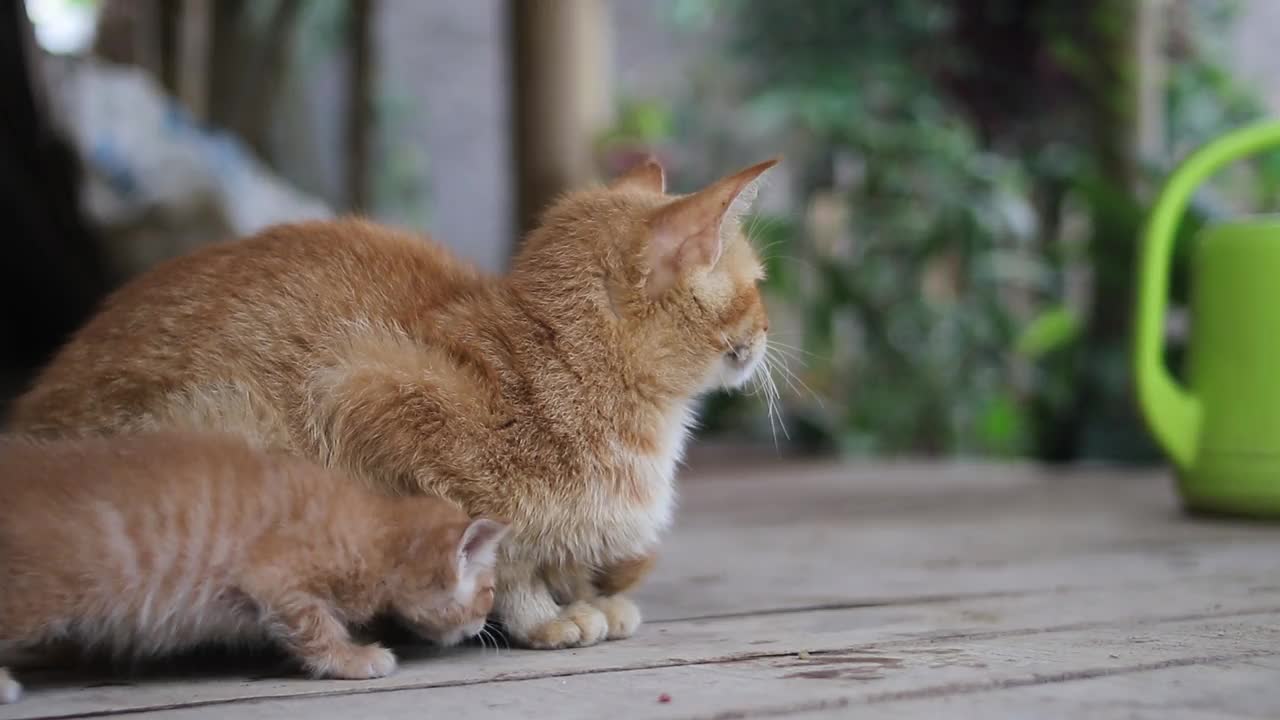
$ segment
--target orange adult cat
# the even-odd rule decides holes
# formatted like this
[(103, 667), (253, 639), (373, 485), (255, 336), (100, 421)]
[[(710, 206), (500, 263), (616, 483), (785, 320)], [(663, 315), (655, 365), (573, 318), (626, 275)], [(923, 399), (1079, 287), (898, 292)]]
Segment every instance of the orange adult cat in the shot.
[[(492, 606), (496, 553), (506, 526), (488, 519), (471, 520), (451, 502), (425, 496), (402, 498), (376, 494), (339, 473), (291, 456), (253, 451), (242, 440), (228, 436), (160, 433), (122, 437), (41, 442), (10, 438), (0, 440), (0, 667), (16, 654), (54, 640), (119, 654), (158, 655), (204, 643), (275, 642), (294, 655), (312, 675), (352, 679), (378, 677), (395, 669), (395, 656), (379, 646), (354, 644), (345, 627), (389, 611), (426, 638), (448, 645), (479, 633)], [(19, 686), (0, 668), (0, 702), (17, 700)]]
[(637, 608), (622, 595), (599, 596), (591, 574), (614, 565), (641, 568), (673, 516), (673, 478), (700, 393), (745, 384), (762, 363), (768, 319), (757, 288), (763, 269), (739, 225), (771, 160), (727, 177), (690, 196), (666, 195), (662, 168), (648, 161), (606, 187), (568, 194), (553, 205), (526, 241), (505, 278), (483, 275), (421, 238), (357, 220), (280, 226), (239, 242), (213, 246), (160, 266), (118, 291), (58, 355), (15, 407), (15, 426), (31, 432), (124, 432), (170, 426), (222, 429), (336, 465), (386, 487), (440, 493), (474, 514), (510, 518), (513, 531), (500, 556), (496, 613), (518, 643), (541, 648), (580, 646), (632, 634), (640, 620)]

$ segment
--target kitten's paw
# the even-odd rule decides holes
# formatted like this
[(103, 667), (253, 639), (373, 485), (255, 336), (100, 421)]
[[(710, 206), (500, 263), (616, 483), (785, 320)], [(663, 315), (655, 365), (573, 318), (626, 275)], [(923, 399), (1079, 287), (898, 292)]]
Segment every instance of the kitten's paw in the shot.
[(395, 655), (389, 650), (377, 645), (354, 645), (349, 648), (336, 651), (326, 658), (307, 662), (317, 675), (328, 678), (354, 680), (380, 678), (388, 675), (396, 669), (397, 663)]
[(618, 595), (602, 596), (592, 599), (591, 604), (603, 613), (608, 624), (607, 640), (626, 639), (634, 634), (641, 622), (641, 614), (634, 602), (624, 596)]
[(529, 647), (540, 649), (555, 649), (575, 647), (584, 647), (597, 644), (608, 636), (609, 626), (608, 620), (602, 611), (585, 602), (575, 602), (563, 608), (558, 617), (533, 629), (524, 640)]
[(12, 676), (6, 668), (0, 668), (0, 705), (15, 703), (22, 698), (22, 686)]

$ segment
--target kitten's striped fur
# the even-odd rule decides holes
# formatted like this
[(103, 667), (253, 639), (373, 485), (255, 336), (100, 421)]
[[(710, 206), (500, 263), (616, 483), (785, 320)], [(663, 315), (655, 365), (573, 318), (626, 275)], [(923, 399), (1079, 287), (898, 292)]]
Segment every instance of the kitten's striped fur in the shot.
[[(354, 644), (346, 629), (388, 611), (428, 638), (447, 645), (479, 632), (493, 601), (493, 563), (505, 526), (492, 520), (473, 520), (449, 501), (426, 497), (394, 498), (376, 494), (339, 473), (297, 458), (255, 451), (233, 437), (184, 433), (158, 433), (116, 438), (46, 441), (0, 439), (0, 667), (16, 655), (55, 641), (129, 657), (161, 655), (206, 643), (276, 643), (298, 659), (311, 675), (360, 679), (381, 676), (395, 668), (395, 657), (381, 646)], [(0, 676), (0, 699), (16, 699), (18, 684), (6, 673)]]

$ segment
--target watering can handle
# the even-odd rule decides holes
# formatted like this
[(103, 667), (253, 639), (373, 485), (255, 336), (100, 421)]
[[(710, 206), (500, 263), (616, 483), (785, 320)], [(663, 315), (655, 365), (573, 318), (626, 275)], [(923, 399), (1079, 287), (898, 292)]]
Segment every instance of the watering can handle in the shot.
[(1142, 244), (1138, 283), (1138, 302), (1135, 323), (1134, 366), (1139, 404), (1153, 433), (1177, 465), (1183, 469), (1189, 468), (1195, 459), (1201, 415), (1200, 403), (1174, 380), (1163, 360), (1164, 319), (1166, 314), (1171, 258), (1176, 231), (1194, 192), (1200, 184), (1225, 165), (1260, 151), (1280, 145), (1280, 122), (1269, 122), (1241, 129), (1222, 137), (1191, 154), (1172, 175), (1153, 208)]

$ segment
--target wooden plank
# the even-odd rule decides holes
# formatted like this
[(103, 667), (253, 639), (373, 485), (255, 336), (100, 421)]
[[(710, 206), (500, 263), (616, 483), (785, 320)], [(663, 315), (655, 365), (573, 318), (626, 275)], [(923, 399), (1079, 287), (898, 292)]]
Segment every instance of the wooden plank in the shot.
[(1162, 581), (1210, 571), (1246, 574), (1280, 553), (1280, 526), (1190, 520), (1178, 511), (1170, 480), (1162, 473), (1127, 475), (1106, 471), (1055, 474), (1023, 467), (969, 465), (840, 467), (818, 466), (768, 470), (740, 477), (699, 479), (685, 484), (677, 527), (664, 549), (654, 576), (636, 595), (650, 618), (675, 618), (920, 596), (991, 592), (1026, 592), (1064, 586), (1099, 586), (1118, 580)]
[[(795, 656), (777, 656), (697, 665), (622, 671), (605, 668), (583, 674), (462, 686), (449, 686), (315, 698), (270, 699), (165, 711), (164, 717), (199, 720), (236, 716), (254, 718), (419, 718), (427, 707), (433, 716), (460, 717), (483, 715), (519, 718), (596, 718), (606, 703), (611, 713), (627, 717), (736, 718), (796, 716), (816, 711), (844, 717), (991, 717), (994, 708), (1007, 717), (1043, 717), (1033, 709), (1047, 697), (1057, 703), (1064, 718), (1071, 709), (1091, 708), (1090, 718), (1109, 710), (1130, 718), (1138, 700), (1155, 698), (1146, 705), (1151, 712), (1168, 710), (1170, 692), (1200, 699), (1203, 712), (1245, 711), (1252, 717), (1276, 717), (1280, 710), (1280, 687), (1261, 673), (1276, 666), (1280, 647), (1280, 612), (1236, 618), (1164, 622), (1131, 634), (1100, 627), (1036, 634), (939, 641), (913, 639)], [(1259, 671), (1239, 676), (1240, 695), (1227, 696), (1208, 683), (1203, 673), (1221, 669)], [(1010, 701), (1002, 696), (1008, 691), (1025, 691)], [(1110, 689), (1105, 695), (1094, 692), (1098, 684)], [(1187, 670), (1186, 674), (1160, 674), (1169, 670)]]
[[(954, 694), (941, 698), (927, 698), (879, 705), (857, 711), (860, 718), (898, 718), (957, 717), (1063, 720), (1122, 718), (1129, 720), (1221, 720), (1225, 718), (1251, 718), (1269, 720), (1280, 715), (1274, 682), (1280, 675), (1280, 660), (1275, 655), (1236, 660), (1176, 666), (1148, 671), (1112, 674), (1078, 680), (1030, 684), (993, 693)], [(848, 717), (848, 711), (836, 706), (805, 714), (805, 718)]]
[[(328, 697), (346, 693), (369, 693), (573, 677), (577, 675), (729, 664), (790, 658), (801, 652), (834, 654), (854, 648), (931, 647), (1016, 647), (1039, 648), (1050, 666), (1071, 658), (1095, 661), (1097, 656), (1057, 650), (1073, 632), (1094, 641), (1101, 637), (1128, 644), (1127, 638), (1158, 638), (1156, 643), (1137, 643), (1122, 656), (1131, 664), (1158, 661), (1170, 627), (1245, 627), (1249, 632), (1234, 633), (1245, 643), (1268, 639), (1279, 650), (1274, 632), (1263, 631), (1280, 620), (1280, 588), (1210, 577), (1188, 580), (1175, 586), (1163, 584), (1005, 596), (987, 596), (914, 604), (653, 623), (631, 640), (574, 651), (545, 652), (516, 650), (497, 652), (468, 648), (441, 654), (425, 651), (407, 659), (393, 677), (362, 683), (326, 682), (274, 677), (249, 678), (243, 670), (203, 676), (142, 679), (135, 685), (103, 685), (103, 679), (33, 683), (29, 701), (0, 709), (0, 719), (77, 716), (107, 708), (113, 712), (209, 705), (235, 700), (256, 702), (279, 697)], [(1191, 657), (1219, 653), (1212, 644), (1193, 647), (1185, 642), (1173, 648)], [(1205, 630), (1207, 643), (1226, 641)], [(249, 675), (264, 672), (260, 666), (249, 668)]]
[[(484, 697), (499, 685), (566, 681), (581, 676), (626, 673), (628, 685), (638, 673), (706, 674), (711, 667), (748, 668), (803, 651), (830, 654), (903, 643), (958, 643), (969, 647), (1037, 647), (1054, 673), (1090, 673), (1094, 658), (1063, 645), (1073, 632), (1121, 638), (1170, 623), (1238, 622), (1251, 629), (1242, 642), (1266, 635), (1252, 625), (1264, 618), (1274, 626), (1280, 602), (1280, 530), (1262, 525), (1196, 522), (1178, 514), (1167, 478), (1157, 474), (1131, 476), (1102, 470), (1056, 476), (1026, 467), (960, 465), (833, 468), (815, 465), (766, 470), (740, 477), (710, 477), (686, 483), (680, 521), (655, 576), (638, 596), (652, 621), (632, 640), (576, 651), (482, 653), (474, 649), (410, 658), (394, 677), (368, 683), (328, 683), (273, 677), (250, 679), (261, 667), (213, 675), (147, 680), (135, 686), (96, 686), (81, 679), (34, 685), (30, 702), (0, 710), (0, 719), (183, 707), (262, 706), (279, 698), (332, 698), (348, 693), (432, 693), (431, 706), (443, 690), (485, 684)], [(1177, 662), (1215, 657), (1208, 641), (1183, 647)], [(1143, 651), (1124, 667), (1142, 669), (1173, 656)], [(934, 674), (909, 687), (932, 688)], [(751, 683), (766, 687), (760, 676), (748, 673)], [(851, 702), (842, 689), (835, 702)]]

